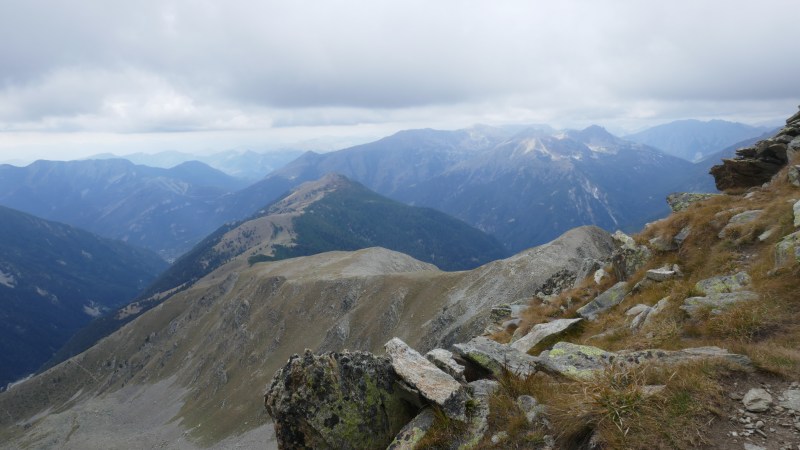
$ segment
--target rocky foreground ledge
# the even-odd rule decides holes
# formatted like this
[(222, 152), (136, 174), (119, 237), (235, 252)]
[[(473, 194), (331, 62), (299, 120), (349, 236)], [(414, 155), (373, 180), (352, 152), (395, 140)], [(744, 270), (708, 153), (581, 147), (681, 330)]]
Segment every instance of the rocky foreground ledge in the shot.
[[(527, 377), (539, 371), (573, 380), (586, 379), (614, 365), (628, 367), (648, 362), (672, 365), (700, 359), (723, 359), (746, 368), (752, 365), (748, 358), (717, 347), (690, 348), (678, 351), (650, 350), (624, 352), (608, 352), (596, 347), (560, 342), (537, 356), (531, 356), (510, 345), (501, 344), (484, 337), (476, 337), (468, 342), (454, 345), (453, 350), (435, 349), (424, 357), (396, 337), (386, 344), (387, 357), (364, 352), (325, 353), (317, 356), (308, 350), (302, 355), (294, 355), (274, 377), (265, 397), (265, 407), (274, 420), (279, 447), (286, 449), (308, 448), (321, 449), (415, 449), (431, 428), (438, 413), (461, 425), (464, 431), (450, 448), (472, 449), (483, 439), (488, 428), (489, 398), (499, 387), (498, 381), (506, 372), (519, 377)], [(527, 394), (516, 401), (532, 426), (548, 427), (543, 406)], [(531, 332), (543, 339), (562, 333), (567, 328), (558, 326), (549, 335), (540, 328)], [(551, 435), (545, 437), (546, 446), (554, 441)], [(657, 392), (660, 386), (651, 386), (646, 391)]]

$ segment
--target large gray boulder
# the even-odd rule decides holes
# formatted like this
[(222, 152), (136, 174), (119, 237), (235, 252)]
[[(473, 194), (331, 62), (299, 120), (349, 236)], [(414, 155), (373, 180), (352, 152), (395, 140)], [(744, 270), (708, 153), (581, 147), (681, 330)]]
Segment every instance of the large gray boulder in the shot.
[(543, 352), (540, 356), (542, 370), (576, 380), (583, 380), (591, 378), (596, 372), (604, 369), (613, 362), (616, 355), (596, 347), (574, 344), (566, 342), (558, 342), (551, 350)]
[(765, 390), (761, 388), (753, 388), (747, 392), (742, 400), (743, 405), (747, 411), (756, 412), (764, 412), (768, 411), (773, 401), (772, 396)]
[(760, 297), (755, 292), (749, 291), (737, 291), (739, 292), (718, 293), (714, 293), (704, 297), (691, 297), (684, 300), (684, 304), (679, 307), (692, 317), (697, 318), (703, 311), (710, 310), (711, 314), (719, 314), (725, 310), (739, 303), (756, 300)]
[(408, 422), (416, 416), (418, 409), (406, 400), (407, 393), (396, 387), (402, 381), (396, 374), (388, 358), (364, 352), (326, 353), (316, 356), (308, 349), (302, 356), (293, 355), (284, 367), (275, 374), (265, 396), (265, 406), (275, 425), (276, 436), (280, 448), (349, 449), (385, 448)]
[(398, 338), (393, 338), (384, 346), (393, 368), (396, 373), (407, 385), (416, 390), (426, 399), (440, 408), (449, 417), (462, 421), (466, 420), (465, 412), (467, 396), (463, 386), (451, 376), (441, 370)]
[(625, 297), (630, 291), (627, 282), (622, 281), (617, 283), (607, 290), (599, 295), (593, 300), (577, 310), (577, 313), (583, 318), (590, 320), (595, 320), (599, 314), (622, 302)]
[(511, 347), (523, 353), (527, 353), (539, 344), (548, 339), (562, 334), (572, 328), (584, 319), (579, 318), (573, 319), (558, 319), (551, 322), (543, 323), (535, 325), (526, 335), (510, 344)]
[(453, 348), (461, 357), (474, 363), (497, 376), (502, 375), (506, 370), (520, 377), (526, 377), (536, 372), (538, 358), (526, 354), (506, 345), (496, 342), (485, 337), (480, 336), (472, 339), (466, 343), (455, 344)]

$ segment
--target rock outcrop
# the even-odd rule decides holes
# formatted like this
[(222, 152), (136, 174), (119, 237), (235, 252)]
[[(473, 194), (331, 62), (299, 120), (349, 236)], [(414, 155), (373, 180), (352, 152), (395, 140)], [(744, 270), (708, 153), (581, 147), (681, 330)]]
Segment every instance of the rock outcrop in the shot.
[(617, 283), (590, 302), (577, 310), (577, 313), (582, 317), (588, 320), (595, 320), (599, 314), (622, 302), (625, 297), (630, 291), (627, 282), (622, 281)]
[(666, 200), (673, 212), (678, 212), (684, 210), (694, 203), (708, 199), (719, 195), (720, 194), (702, 193), (697, 193), (681, 192), (679, 193), (673, 193), (668, 195)]
[(715, 179), (716, 187), (720, 190), (758, 186), (770, 180), (787, 162), (792, 160), (794, 156), (800, 149), (800, 114), (796, 114), (787, 120), (786, 126), (781, 129), (775, 136), (758, 142), (753, 146), (740, 149), (736, 151), (737, 158), (731, 159), (723, 159), (722, 164), (713, 166), (710, 170)]
[(301, 356), (293, 355), (283, 368), (276, 373), (265, 396), (265, 404), (268, 412), (274, 421), (277, 438), (281, 448), (350, 449), (385, 448), (403, 427), (416, 416), (418, 409), (407, 400), (406, 393), (396, 385), (401, 381), (395, 372), (389, 359), (364, 352), (314, 354), (308, 350)]

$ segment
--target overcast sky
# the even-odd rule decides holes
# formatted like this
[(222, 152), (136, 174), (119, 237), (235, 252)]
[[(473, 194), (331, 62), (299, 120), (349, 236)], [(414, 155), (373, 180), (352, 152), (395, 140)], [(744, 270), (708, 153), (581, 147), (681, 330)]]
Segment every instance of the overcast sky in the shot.
[(800, 2), (795, 0), (725, 1), (518, 1), (418, 0), (387, 1), (87, 0), (68, 1), (0, 0), (0, 160), (80, 157), (95, 153), (173, 150), (204, 152), (240, 148), (267, 149), (302, 141), (308, 146), (326, 146), (378, 137), (408, 127), (458, 128), (477, 123), (548, 123), (557, 127), (581, 127), (597, 123), (619, 133), (681, 118), (720, 118), (750, 123), (777, 122), (794, 113), (800, 100), (800, 45), (797, 36)]

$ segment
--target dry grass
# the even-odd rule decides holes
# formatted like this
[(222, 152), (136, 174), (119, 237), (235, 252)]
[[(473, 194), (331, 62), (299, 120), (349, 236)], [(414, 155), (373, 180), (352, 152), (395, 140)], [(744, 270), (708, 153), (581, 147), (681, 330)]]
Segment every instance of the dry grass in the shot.
[(450, 418), (440, 409), (434, 406), (434, 420), (432, 426), (418, 444), (417, 448), (422, 448), (434, 450), (438, 449), (445, 450), (453, 448), (453, 442), (458, 442), (464, 435), (467, 430), (467, 424)]

